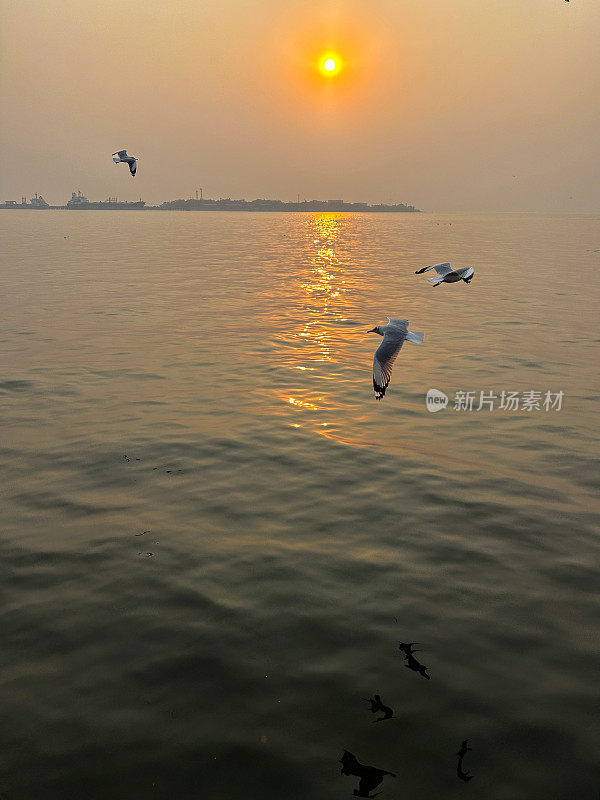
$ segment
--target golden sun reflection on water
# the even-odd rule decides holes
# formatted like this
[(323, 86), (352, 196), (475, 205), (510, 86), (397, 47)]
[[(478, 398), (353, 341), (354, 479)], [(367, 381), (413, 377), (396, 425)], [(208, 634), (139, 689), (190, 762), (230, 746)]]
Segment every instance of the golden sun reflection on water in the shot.
[(344, 400), (340, 385), (345, 344), (349, 337), (354, 338), (352, 314), (353, 302), (359, 288), (356, 275), (340, 255), (339, 242), (341, 230), (352, 227), (354, 223), (348, 214), (313, 214), (308, 220), (306, 243), (308, 256), (306, 265), (291, 277), (292, 291), (296, 317), (290, 330), (284, 334), (285, 345), (283, 367), (294, 372), (287, 384), (287, 392), (283, 391), (279, 399), (286, 403), (291, 427), (307, 429), (324, 436), (345, 440), (340, 434), (348, 411), (354, 405)]

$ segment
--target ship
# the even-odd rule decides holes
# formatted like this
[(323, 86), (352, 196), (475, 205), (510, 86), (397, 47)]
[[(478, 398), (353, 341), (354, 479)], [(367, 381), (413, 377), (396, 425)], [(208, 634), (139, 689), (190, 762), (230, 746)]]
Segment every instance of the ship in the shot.
[(145, 206), (145, 201), (141, 200), (132, 202), (126, 201), (120, 201), (115, 197), (110, 197), (103, 201), (91, 201), (79, 191), (73, 192), (71, 198), (66, 204), (66, 208), (70, 209), (97, 210), (128, 210), (143, 209)]
[(25, 196), (22, 197), (20, 203), (14, 200), (8, 200), (1, 204), (0, 203), (0, 208), (9, 209), (48, 209), (50, 207), (43, 197), (36, 192), (28, 203)]

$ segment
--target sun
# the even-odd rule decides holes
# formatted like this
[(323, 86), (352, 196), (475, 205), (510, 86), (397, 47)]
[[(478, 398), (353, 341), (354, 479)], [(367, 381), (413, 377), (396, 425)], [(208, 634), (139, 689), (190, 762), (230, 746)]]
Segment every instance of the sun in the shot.
[(319, 70), (322, 75), (329, 77), (339, 74), (342, 68), (342, 59), (338, 53), (329, 52), (322, 54), (319, 60)]

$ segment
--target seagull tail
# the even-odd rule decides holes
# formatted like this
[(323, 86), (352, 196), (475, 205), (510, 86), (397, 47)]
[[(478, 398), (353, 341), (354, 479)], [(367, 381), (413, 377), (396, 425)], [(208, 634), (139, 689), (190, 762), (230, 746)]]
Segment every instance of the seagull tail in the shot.
[(406, 337), (407, 341), (417, 344), (422, 344), (424, 340), (424, 333), (420, 332), (412, 332), (408, 331)]

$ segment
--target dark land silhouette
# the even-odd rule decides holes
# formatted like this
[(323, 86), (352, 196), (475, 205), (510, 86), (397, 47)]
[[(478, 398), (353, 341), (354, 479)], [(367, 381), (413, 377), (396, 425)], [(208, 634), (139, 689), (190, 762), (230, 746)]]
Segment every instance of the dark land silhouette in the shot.
[(248, 201), (241, 199), (222, 198), (217, 200), (205, 198), (176, 199), (154, 206), (147, 205), (141, 198), (136, 201), (121, 201), (114, 197), (110, 197), (103, 201), (91, 201), (80, 192), (72, 192), (72, 198), (64, 205), (50, 205), (42, 196), (37, 194), (29, 201), (23, 196), (20, 201), (8, 200), (0, 204), (0, 209), (23, 210), (39, 209), (102, 210), (161, 210), (206, 211), (289, 212), (328, 212), (419, 213), (419, 209), (403, 203), (393, 204), (370, 204), (363, 202), (348, 203), (341, 200), (304, 200), (296, 202), (288, 202), (279, 200), (259, 199)]
[(304, 200), (296, 202), (287, 202), (279, 200), (257, 199), (250, 201), (226, 198), (217, 200), (201, 199), (173, 200), (163, 203), (159, 208), (164, 209), (193, 210), (277, 211), (313, 212), (317, 211), (322, 212), (340, 211), (349, 212), (390, 212), (394, 213), (419, 212), (414, 206), (401, 203), (395, 204), (370, 204), (362, 202), (350, 203), (339, 200)]

